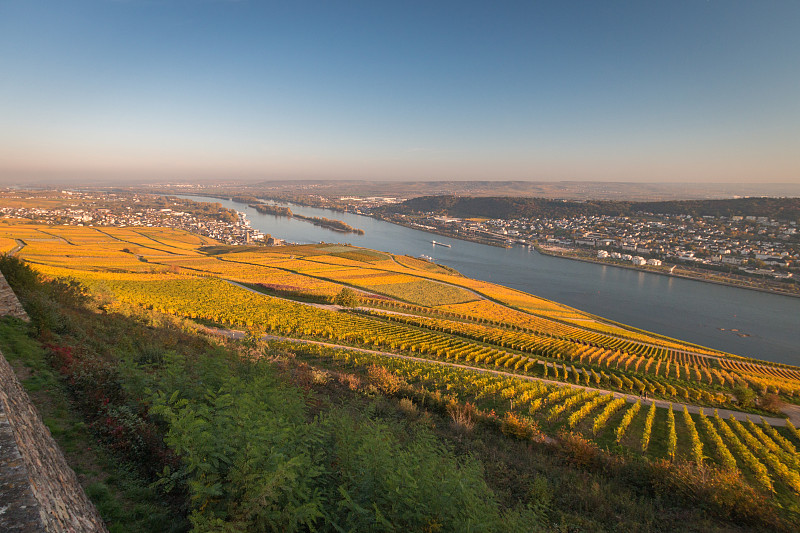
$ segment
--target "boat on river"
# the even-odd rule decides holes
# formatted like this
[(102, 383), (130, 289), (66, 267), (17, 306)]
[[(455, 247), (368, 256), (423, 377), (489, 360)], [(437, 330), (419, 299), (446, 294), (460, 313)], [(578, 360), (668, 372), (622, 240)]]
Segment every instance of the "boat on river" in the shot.
[(434, 245), (442, 246), (445, 247), (450, 248), (453, 246), (451, 245), (433, 240), (430, 242)]

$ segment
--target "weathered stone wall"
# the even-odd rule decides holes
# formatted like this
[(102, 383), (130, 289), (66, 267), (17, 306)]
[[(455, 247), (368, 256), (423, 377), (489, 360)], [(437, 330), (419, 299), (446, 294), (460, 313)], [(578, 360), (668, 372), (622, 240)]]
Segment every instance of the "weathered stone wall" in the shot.
[[(103, 532), (107, 531), (96, 509), (84, 492), (75, 474), (68, 465), (60, 449), (42, 420), (5, 357), (0, 352), (0, 532), (45, 532), (49, 533), (84, 532)], [(0, 290), (0, 309), (22, 309), (10, 288), (6, 291)], [(9, 287), (0, 273), (0, 284)], [(7, 298), (13, 298), (14, 302), (8, 303)]]
[(4, 276), (0, 272), (0, 316), (10, 315), (27, 321), (29, 318)]
[(0, 402), (0, 531), (43, 531), (43, 526), (40, 519), (38, 504), (33, 495), (30, 484), (26, 465), (19, 452), (14, 434), (5, 412), (4, 403)]

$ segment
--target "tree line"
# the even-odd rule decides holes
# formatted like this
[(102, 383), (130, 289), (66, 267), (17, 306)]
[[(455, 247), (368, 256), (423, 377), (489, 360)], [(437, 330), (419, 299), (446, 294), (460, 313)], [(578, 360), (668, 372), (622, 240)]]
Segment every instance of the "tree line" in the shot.
[(429, 212), (465, 218), (477, 217), (511, 219), (518, 218), (569, 218), (579, 216), (630, 216), (641, 212), (671, 215), (712, 216), (757, 216), (789, 221), (800, 221), (800, 198), (748, 198), (705, 200), (656, 201), (641, 202), (596, 200), (583, 201), (552, 199), (536, 197), (466, 197), (450, 196), (424, 196), (410, 199), (398, 204), (387, 205), (376, 209), (379, 214), (409, 214)]

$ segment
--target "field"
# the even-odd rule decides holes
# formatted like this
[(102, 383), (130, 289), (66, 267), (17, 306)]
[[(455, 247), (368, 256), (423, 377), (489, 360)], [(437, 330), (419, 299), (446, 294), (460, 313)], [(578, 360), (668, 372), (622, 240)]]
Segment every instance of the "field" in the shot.
[[(620, 325), (532, 295), (469, 278), (421, 260), (340, 245), (310, 245), (267, 248), (231, 247), (186, 232), (157, 228), (99, 228), (1, 224), (0, 244), (8, 251), (20, 240), (24, 245), (17, 255), (46, 277), (77, 279), (111, 312), (130, 305), (228, 330), (245, 330), (254, 338), (265, 334), (318, 364), (333, 369), (382, 367), (415, 390), (432, 392), (454, 405), (469, 405), (488, 416), (496, 416), (510, 433), (526, 439), (571, 432), (621, 455), (637, 454), (650, 460), (712, 465), (738, 474), (757, 490), (780, 498), (791, 509), (800, 494), (800, 433), (780, 414), (780, 405), (797, 403), (800, 396), (800, 368), (749, 360)], [(330, 306), (344, 288), (355, 288), (361, 303), (355, 308)], [(247, 287), (266, 289), (266, 295)]]

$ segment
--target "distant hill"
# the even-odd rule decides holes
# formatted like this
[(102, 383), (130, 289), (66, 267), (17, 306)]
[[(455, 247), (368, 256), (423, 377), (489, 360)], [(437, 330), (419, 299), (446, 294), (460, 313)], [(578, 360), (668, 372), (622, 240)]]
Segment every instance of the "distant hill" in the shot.
[(604, 215), (623, 216), (643, 212), (666, 214), (685, 214), (695, 216), (764, 216), (781, 220), (800, 220), (800, 198), (749, 198), (718, 200), (694, 200), (643, 202), (619, 201), (575, 201), (540, 198), (507, 197), (424, 196), (410, 199), (400, 204), (384, 206), (378, 211), (386, 213), (399, 213), (432, 212), (460, 217), (513, 218), (535, 217), (548, 218), (571, 217), (585, 215)]
[(406, 199), (415, 197), (449, 195), (476, 197), (530, 197), (575, 200), (635, 201), (640, 202), (696, 199), (700, 200), (766, 196), (773, 197), (800, 197), (800, 183), (645, 183), (593, 181), (470, 181), (462, 180), (440, 181), (316, 180), (271, 180), (255, 182), (232, 182), (224, 185), (203, 183), (196, 183), (191, 186), (135, 187), (136, 190), (149, 193), (158, 192), (169, 194), (201, 194), (218, 197), (232, 197), (237, 196), (294, 200), (308, 206), (311, 199), (325, 198), (328, 202), (343, 197), (357, 196), (361, 197), (380, 196)]

